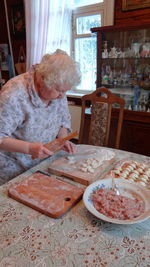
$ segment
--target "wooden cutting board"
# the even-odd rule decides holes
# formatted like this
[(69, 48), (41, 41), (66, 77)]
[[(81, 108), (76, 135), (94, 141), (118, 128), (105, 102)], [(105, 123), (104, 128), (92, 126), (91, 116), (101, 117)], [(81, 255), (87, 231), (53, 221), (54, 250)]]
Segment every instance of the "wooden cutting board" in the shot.
[[(110, 150), (106, 148), (85, 145), (82, 145), (78, 146), (78, 152), (75, 154), (71, 156), (65, 156), (58, 159), (57, 159), (51, 163), (48, 169), (49, 172), (53, 174), (61, 176), (65, 176), (75, 181), (85, 185), (88, 185), (93, 182), (100, 176), (107, 166), (109, 166), (115, 159), (115, 153)], [(85, 166), (87, 160), (93, 160), (91, 159), (96, 159), (100, 160), (100, 166), (94, 169), (94, 172), (92, 173), (88, 171), (83, 171), (83, 166), (82, 166), (85, 162)]]
[(70, 209), (76, 203), (81, 199), (84, 190), (76, 186), (63, 181), (61, 181), (52, 176), (45, 175), (40, 172), (37, 172), (27, 177), (24, 181), (11, 185), (8, 191), (8, 196), (34, 209), (51, 217), (56, 218), (60, 217)]

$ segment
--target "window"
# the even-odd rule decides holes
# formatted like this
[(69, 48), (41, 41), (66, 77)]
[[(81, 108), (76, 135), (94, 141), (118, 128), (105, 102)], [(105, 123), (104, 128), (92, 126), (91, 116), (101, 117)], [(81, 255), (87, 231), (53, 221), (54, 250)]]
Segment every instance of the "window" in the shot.
[(105, 1), (106, 0), (74, 0), (74, 6), (75, 8), (83, 6), (92, 5), (92, 4), (101, 3)]
[(106, 25), (112, 25), (113, 23), (114, 0), (74, 0), (74, 7), (72, 21), (72, 50), (75, 60), (79, 62), (82, 74), (82, 79), (81, 84), (74, 90), (79, 93), (79, 92), (86, 93), (87, 91), (91, 91), (96, 89), (96, 35), (91, 33), (90, 28), (94, 27), (98, 27)]

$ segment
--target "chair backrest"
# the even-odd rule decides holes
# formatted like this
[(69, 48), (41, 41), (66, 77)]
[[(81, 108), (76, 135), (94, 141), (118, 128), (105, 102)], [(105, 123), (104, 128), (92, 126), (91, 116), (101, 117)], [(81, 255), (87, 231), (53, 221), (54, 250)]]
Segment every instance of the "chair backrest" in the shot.
[(91, 118), (89, 136), (88, 140), (88, 144), (104, 146), (108, 146), (109, 137), (110, 131), (110, 127), (112, 115), (112, 105), (116, 103), (118, 108), (119, 106), (119, 114), (118, 118), (117, 131), (115, 143), (115, 148), (119, 148), (121, 133), (123, 118), (123, 114), (125, 102), (125, 100), (117, 96), (107, 89), (105, 88), (98, 88), (98, 89), (93, 92), (93, 93), (85, 95), (82, 98), (82, 106), (81, 121), (79, 137), (79, 143), (83, 143), (83, 135), (85, 123), (85, 110), (87, 107), (87, 103), (92, 105), (91, 106)]

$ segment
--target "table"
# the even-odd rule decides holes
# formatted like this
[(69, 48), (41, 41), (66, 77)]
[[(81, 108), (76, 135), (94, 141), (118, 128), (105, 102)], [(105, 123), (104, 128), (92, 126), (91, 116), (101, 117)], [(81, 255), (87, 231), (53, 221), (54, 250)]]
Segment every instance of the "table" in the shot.
[[(38, 165), (0, 187), (0, 267), (52, 267), (81, 267), (79, 266), (91, 267), (150, 267), (150, 219), (138, 224), (128, 225), (120, 225), (108, 223), (98, 219), (88, 212), (84, 205), (82, 200), (60, 219), (54, 219), (44, 215), (12, 199), (7, 196), (7, 188), (13, 183), (24, 178), (37, 170), (42, 170), (46, 171), (50, 162), (56, 158), (61, 156), (67, 153), (61, 151), (54, 156), (45, 160)], [(112, 149), (116, 154), (116, 161), (126, 158), (150, 163), (150, 158), (145, 156), (119, 150)], [(109, 166), (102, 175), (113, 166)]]

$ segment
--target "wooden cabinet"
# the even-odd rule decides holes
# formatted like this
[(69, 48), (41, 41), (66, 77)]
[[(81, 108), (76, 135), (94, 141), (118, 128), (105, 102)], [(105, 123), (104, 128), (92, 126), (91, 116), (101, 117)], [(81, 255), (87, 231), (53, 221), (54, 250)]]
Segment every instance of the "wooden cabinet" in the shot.
[[(124, 114), (124, 118), (122, 132), (120, 145), (120, 149), (136, 153), (145, 155), (150, 156), (150, 129), (149, 116), (146, 116), (146, 119), (143, 112), (142, 115), (137, 114), (139, 113), (140, 112), (133, 112), (136, 113), (136, 114), (132, 115), (133, 111), (128, 111), (126, 110)], [(111, 131), (109, 142), (109, 147), (114, 148), (115, 140), (116, 129), (116, 125), (118, 114), (116, 113), (118, 113), (117, 109), (113, 109), (113, 118), (111, 124)], [(83, 138), (84, 142), (84, 144), (88, 144), (88, 135), (90, 127), (91, 114), (87, 111), (85, 122), (85, 129)], [(134, 118), (135, 115), (135, 120)], [(142, 121), (143, 118), (143, 123)]]
[[(114, 93), (125, 99), (126, 103), (125, 107), (124, 118), (121, 141), (121, 149), (146, 155), (150, 155), (150, 24), (138, 24), (135, 26), (126, 26), (122, 27), (118, 26), (109, 26), (94, 28), (90, 30), (97, 35), (97, 87), (103, 86), (110, 89)], [(114, 107), (112, 127), (112, 134), (110, 142), (110, 146), (113, 147), (113, 135), (115, 135), (115, 123), (117, 112), (116, 106)]]

